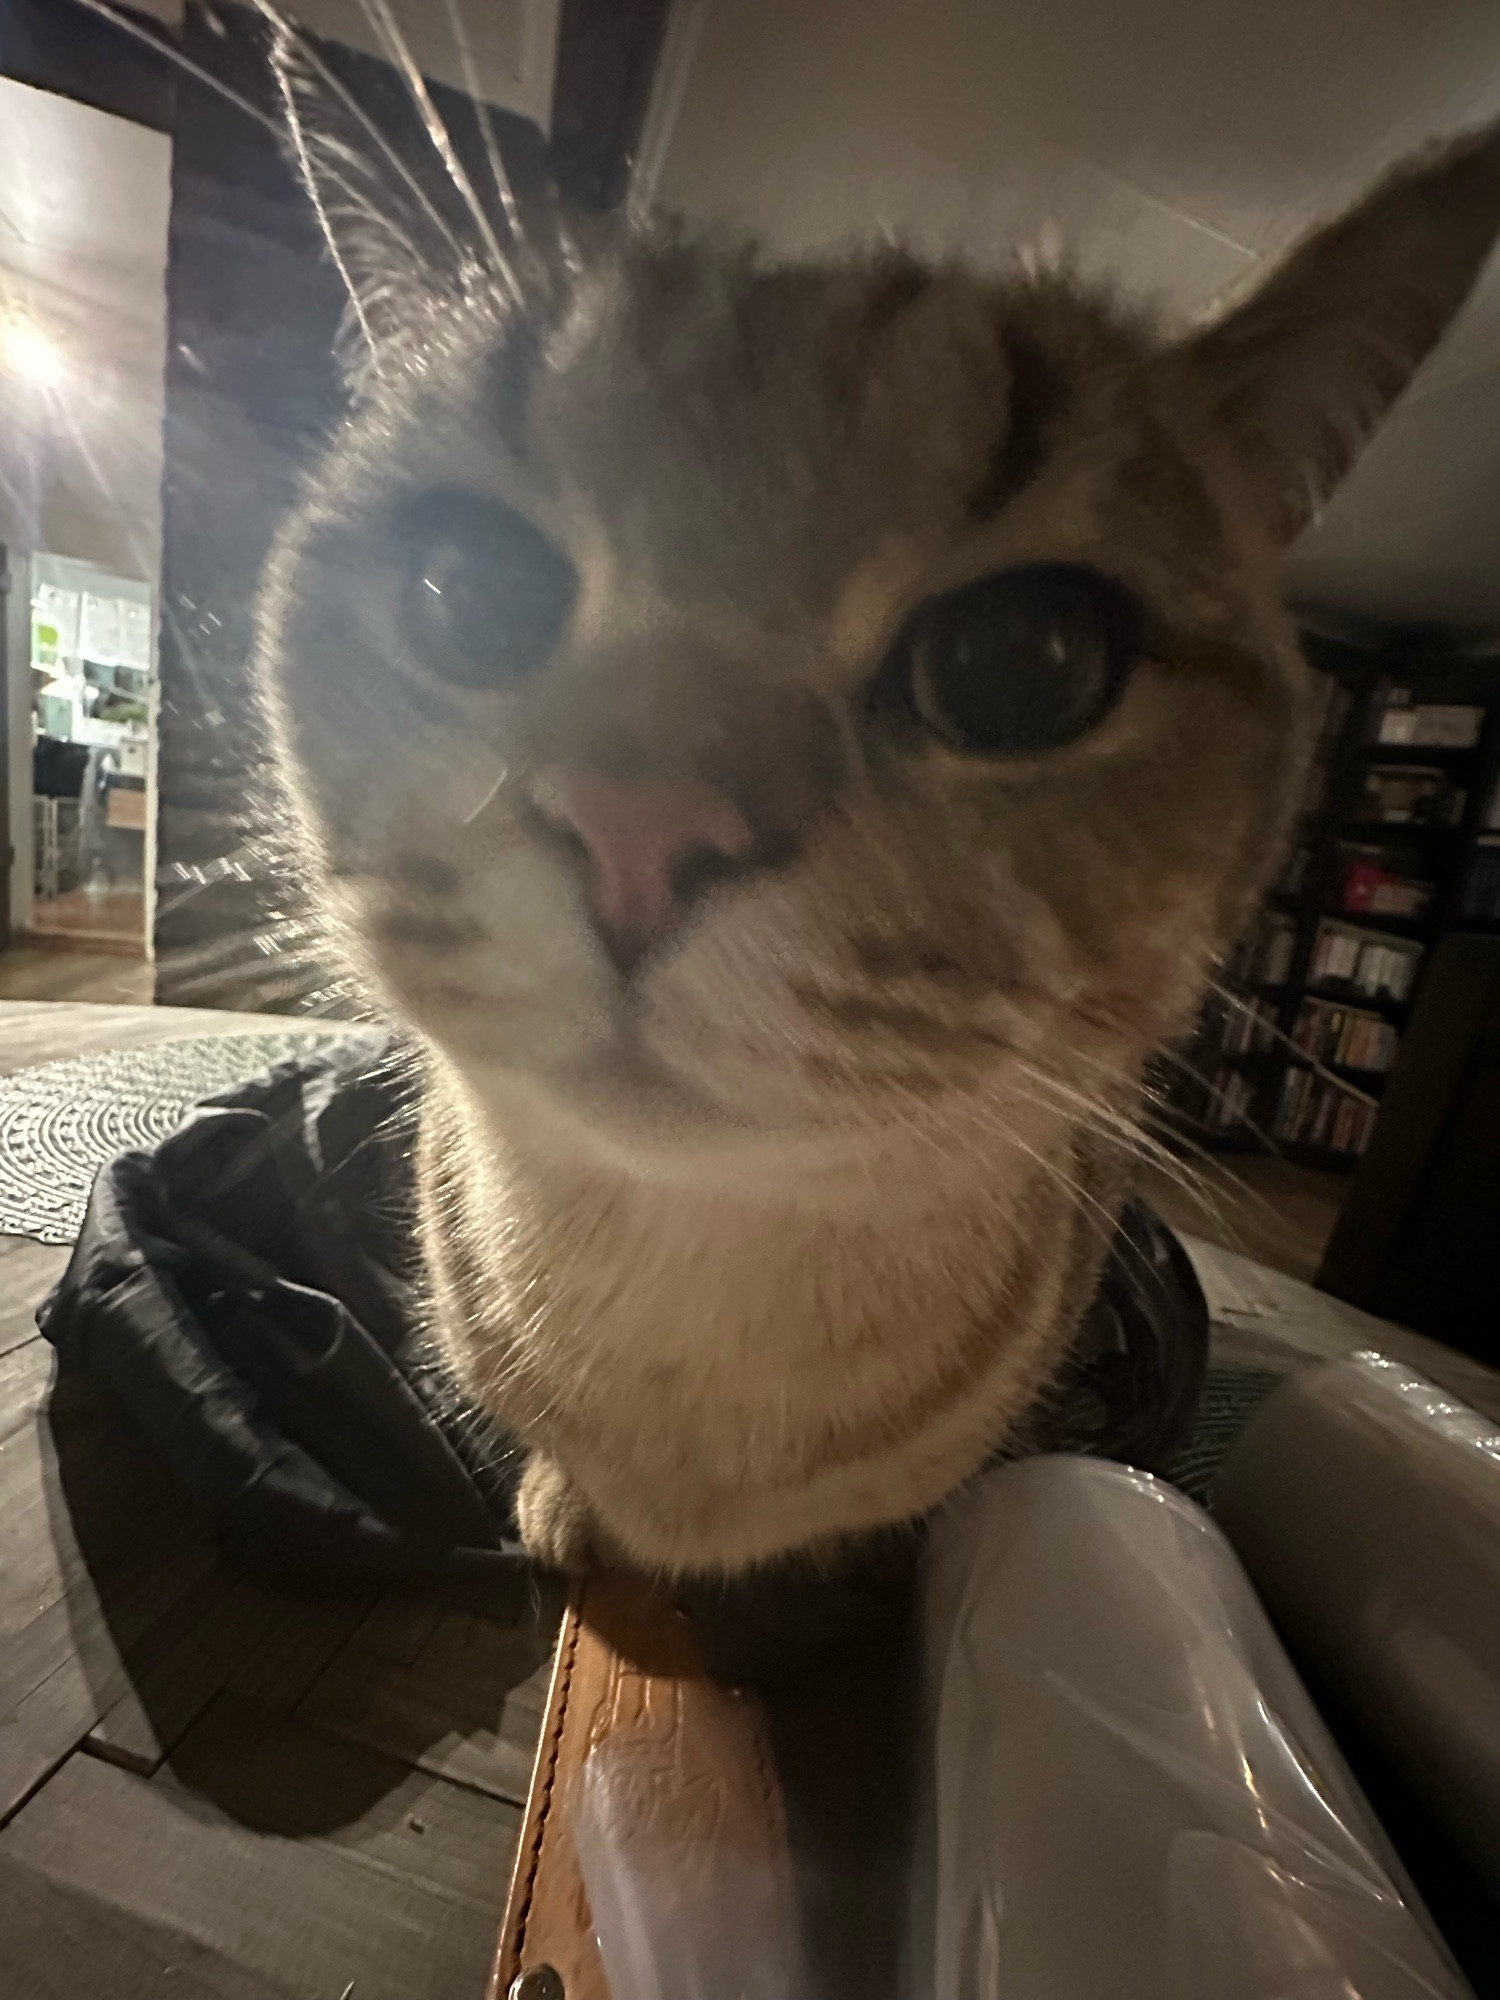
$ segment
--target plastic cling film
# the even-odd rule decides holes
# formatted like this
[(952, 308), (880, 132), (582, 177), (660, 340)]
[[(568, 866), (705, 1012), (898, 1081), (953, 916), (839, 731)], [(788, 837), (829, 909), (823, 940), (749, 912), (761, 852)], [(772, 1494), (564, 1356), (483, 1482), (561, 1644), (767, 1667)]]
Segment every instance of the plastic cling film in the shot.
[(672, 1713), (649, 1727), (627, 1727), (604, 1737), (584, 1760), (569, 1801), (571, 1825), (612, 2000), (811, 2000), (780, 1798), (756, 1709), (749, 1700), (701, 1681), (680, 1681), (671, 1690)]
[(1436, 1819), (1500, 1889), (1500, 1427), (1382, 1355), (1367, 1353), (1295, 1374), (1260, 1408), (1221, 1467), (1215, 1486), (1215, 1509), (1299, 1659), (1360, 1723)]
[(1462, 2000), (1468, 1993), (1284, 1653), (1229, 1544), (1199, 1508), (1150, 1477), (1094, 1461), (1042, 1457), (990, 1475), (943, 1521), (934, 1538), (928, 1596), (932, 1794), (928, 1837), (914, 1888), (909, 2000)]
[(1175, 1982), (1172, 1994), (1218, 2000), (1361, 2000), (1439, 2000), (1467, 1990), (1461, 1983), (1440, 1982), (1421, 1944), (1414, 1953), (1411, 1920), (1399, 1902), (1375, 1884), (1339, 1878), (1317, 1864), (1292, 1869), (1265, 1853), (1208, 1831), (1188, 1831), (1175, 1837), (1168, 1856), (1167, 1902)]
[[(927, 1565), (923, 1771), (902, 1978), (907, 2000), (1473, 2000), (1285, 1654), (1227, 1539), (1196, 1505), (1152, 1477), (1084, 1458), (1034, 1457), (988, 1475), (934, 1526)], [(653, 1682), (653, 1699), (587, 1756), (567, 1803), (612, 2000), (822, 2000), (805, 1958), (779, 1791), (756, 1706), (700, 1679)]]

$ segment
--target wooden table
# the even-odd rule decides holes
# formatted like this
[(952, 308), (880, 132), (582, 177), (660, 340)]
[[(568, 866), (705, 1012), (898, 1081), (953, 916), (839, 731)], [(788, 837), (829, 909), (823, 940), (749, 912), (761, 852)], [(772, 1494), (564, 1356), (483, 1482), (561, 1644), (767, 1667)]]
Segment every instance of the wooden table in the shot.
[[(547, 1593), (483, 1605), (419, 1591), (303, 1596), (251, 1584), (225, 1570), (190, 1504), (104, 1394), (75, 1377), (53, 1388), (53, 1352), (35, 1333), (34, 1306), (66, 1262), (67, 1251), (0, 1237), (0, 1991), (10, 2000), (482, 2000), (546, 1696), (558, 1605)], [(0, 1004), (0, 1074), (57, 1058), (184, 1037), (286, 1028), (287, 1020), (176, 1009)]]

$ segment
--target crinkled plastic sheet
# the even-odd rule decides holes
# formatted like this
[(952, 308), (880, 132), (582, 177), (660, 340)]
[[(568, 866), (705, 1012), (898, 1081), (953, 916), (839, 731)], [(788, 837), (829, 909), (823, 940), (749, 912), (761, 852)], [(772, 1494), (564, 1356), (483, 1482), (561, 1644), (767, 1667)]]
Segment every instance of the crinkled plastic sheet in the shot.
[(1297, 1373), (1262, 1406), (1220, 1469), (1215, 1488), (1215, 1510), (1298, 1657), (1360, 1724), (1432, 1814), (1500, 1891), (1500, 1424), (1464, 1406), (1403, 1365), (1371, 1352)]
[[(1301, 1685), (1226, 1539), (1191, 1501), (1149, 1476), (1091, 1460), (1042, 1457), (992, 1473), (938, 1526), (930, 1559), (927, 1637), (931, 1784), (914, 1873), (905, 1982), (909, 2000), (1465, 2000), (1469, 1994)], [(587, 1761), (571, 1802), (572, 1823), (614, 2000), (816, 2000), (801, 1947), (791, 1875), (775, 1818), (696, 1808), (706, 1795), (662, 1763), (663, 1743), (639, 1736), (605, 1741)], [(755, 1711), (728, 1698), (712, 1728), (749, 1732), (713, 1754), (754, 1755)]]
[(1469, 1993), (1290, 1664), (1226, 1538), (1192, 1502), (1150, 1476), (1094, 1462), (1039, 1459), (1007, 1469), (968, 1498), (945, 1526), (931, 1569), (929, 1656), (935, 1703), (932, 1822), (914, 1898), (912, 1994), (943, 2000), (1401, 2000), (1456, 2000)]
[(612, 2000), (805, 2000), (812, 1990), (802, 1948), (795, 1890), (778, 1795), (755, 1703), (725, 1690), (695, 1685), (692, 1724), (670, 1737), (637, 1727), (605, 1738), (584, 1761), (570, 1802), (574, 1835)]

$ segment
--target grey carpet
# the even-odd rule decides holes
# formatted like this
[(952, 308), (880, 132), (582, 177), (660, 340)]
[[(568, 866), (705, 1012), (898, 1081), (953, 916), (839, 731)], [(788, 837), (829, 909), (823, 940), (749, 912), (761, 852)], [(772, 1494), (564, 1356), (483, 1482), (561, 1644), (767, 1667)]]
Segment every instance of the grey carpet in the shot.
[[(122, 1151), (153, 1148), (177, 1127), (195, 1104), (325, 1040), (305, 1033), (271, 1031), (164, 1043), (137, 1050), (114, 1051), (51, 1062), (0, 1079), (0, 1235), (23, 1235), (48, 1244), (69, 1244), (77, 1237), (92, 1183), (100, 1167)], [(338, 1040), (348, 1028), (330, 1028), (326, 1040)]]

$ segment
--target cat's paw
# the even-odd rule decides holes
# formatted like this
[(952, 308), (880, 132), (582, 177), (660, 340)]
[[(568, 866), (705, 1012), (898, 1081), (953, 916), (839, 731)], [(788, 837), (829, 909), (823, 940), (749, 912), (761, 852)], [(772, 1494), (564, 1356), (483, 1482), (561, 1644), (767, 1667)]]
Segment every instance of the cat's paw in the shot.
[(597, 1555), (595, 1525), (586, 1501), (557, 1462), (541, 1452), (532, 1452), (524, 1470), (516, 1498), (516, 1513), (521, 1539), (528, 1555), (554, 1568), (578, 1575), (595, 1566)]

